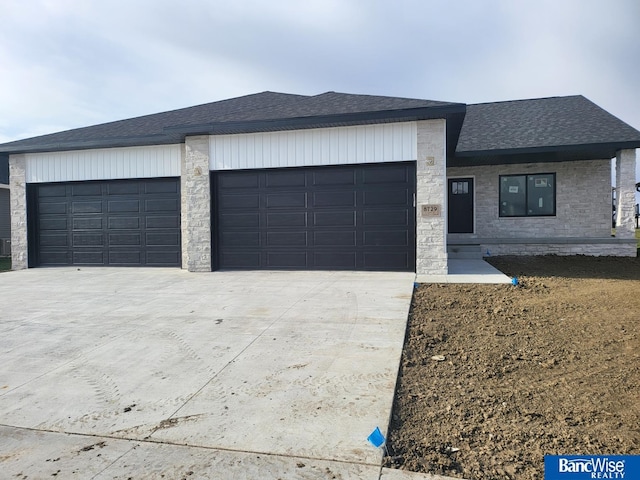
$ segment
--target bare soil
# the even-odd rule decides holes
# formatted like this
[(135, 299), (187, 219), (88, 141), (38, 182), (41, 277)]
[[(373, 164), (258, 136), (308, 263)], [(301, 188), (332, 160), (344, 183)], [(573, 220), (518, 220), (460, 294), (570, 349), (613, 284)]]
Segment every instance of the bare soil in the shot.
[(546, 256), (542, 257), (494, 257), (489, 262), (507, 274), (518, 278), (519, 285), (461, 285), (423, 284), (416, 288), (406, 336), (388, 442), (385, 466), (475, 480), (502, 479), (543, 479), (544, 454), (640, 454), (640, 258)]

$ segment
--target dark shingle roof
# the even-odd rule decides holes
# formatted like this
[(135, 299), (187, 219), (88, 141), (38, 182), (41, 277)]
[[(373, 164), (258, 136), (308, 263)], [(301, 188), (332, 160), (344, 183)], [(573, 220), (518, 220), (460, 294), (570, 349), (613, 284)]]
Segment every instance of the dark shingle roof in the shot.
[(306, 128), (407, 120), (423, 118), (442, 118), (449, 115), (458, 115), (461, 119), (464, 114), (465, 104), (392, 97), (347, 94), (330, 92), (314, 96), (295, 95), (272, 92), (263, 92), (241, 97), (170, 111), (15, 141), (0, 145), (0, 152), (8, 153), (139, 145), (181, 143), (187, 134), (204, 134), (241, 133), (299, 128)]
[(474, 158), (476, 163), (482, 162), (482, 158), (501, 156), (518, 155), (525, 159), (527, 155), (544, 154), (563, 151), (569, 155), (587, 155), (591, 158), (612, 158), (619, 148), (640, 148), (640, 132), (635, 129), (582, 96), (568, 96), (468, 105), (455, 155), (457, 159)]
[(620, 148), (640, 148), (640, 133), (582, 96), (557, 97), (470, 105), (415, 99), (330, 92), (313, 96), (264, 92), (191, 107), (61, 132), (7, 143), (0, 145), (0, 157), (13, 153), (108, 147), (181, 143), (186, 135), (239, 133), (339, 126), (439, 118), (447, 118), (447, 148), (449, 165), (460, 165), (601, 158), (612, 158)]

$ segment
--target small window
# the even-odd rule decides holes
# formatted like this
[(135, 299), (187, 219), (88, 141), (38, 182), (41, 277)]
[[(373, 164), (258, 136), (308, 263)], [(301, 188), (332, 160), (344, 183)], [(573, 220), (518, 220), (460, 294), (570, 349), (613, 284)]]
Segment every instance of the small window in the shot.
[(451, 193), (454, 195), (469, 194), (469, 182), (467, 181), (452, 181), (451, 184), (451, 189), (452, 189)]
[(556, 203), (555, 174), (549, 174), (521, 175), (508, 175), (500, 176), (500, 217), (527, 216), (552, 216), (556, 214), (555, 203)]

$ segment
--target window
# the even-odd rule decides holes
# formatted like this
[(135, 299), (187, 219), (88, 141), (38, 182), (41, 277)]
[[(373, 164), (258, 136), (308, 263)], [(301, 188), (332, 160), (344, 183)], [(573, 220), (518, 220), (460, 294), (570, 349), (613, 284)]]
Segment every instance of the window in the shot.
[(501, 217), (534, 216), (552, 216), (556, 214), (555, 199), (556, 194), (555, 187), (555, 173), (548, 174), (522, 175), (506, 175), (500, 176), (500, 208), (499, 213)]
[(454, 195), (469, 194), (469, 181), (452, 181), (450, 182), (451, 186), (451, 193)]

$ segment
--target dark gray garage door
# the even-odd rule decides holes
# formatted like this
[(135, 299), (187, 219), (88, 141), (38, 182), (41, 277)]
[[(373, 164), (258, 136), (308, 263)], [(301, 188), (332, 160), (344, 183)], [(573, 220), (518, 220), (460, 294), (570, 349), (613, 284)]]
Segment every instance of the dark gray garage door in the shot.
[(30, 265), (35, 266), (70, 265), (157, 266), (181, 266), (180, 243), (180, 207), (179, 180), (174, 178), (162, 179), (78, 182), (29, 185), (30, 243)]
[(390, 164), (320, 167), (221, 172), (213, 175), (215, 221), (213, 227), (213, 239), (217, 261), (213, 268), (228, 269), (317, 269), (414, 271), (415, 267), (415, 219), (413, 201), (415, 186), (415, 163), (408, 162)]

